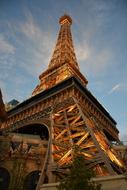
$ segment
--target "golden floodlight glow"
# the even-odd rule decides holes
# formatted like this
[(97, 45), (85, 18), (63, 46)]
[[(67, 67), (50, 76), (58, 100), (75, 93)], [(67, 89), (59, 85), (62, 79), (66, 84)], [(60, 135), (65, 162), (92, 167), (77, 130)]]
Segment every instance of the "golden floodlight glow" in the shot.
[(76, 145), (80, 145), (81, 144), (83, 140), (87, 138), (89, 134), (89, 132), (87, 132), (76, 144)]
[(68, 112), (70, 112), (77, 106), (75, 105), (71, 106), (70, 106), (68, 110)]
[(108, 154), (111, 160), (115, 162), (115, 163), (121, 167), (123, 167), (123, 164), (119, 161), (121, 160), (118, 160), (114, 154), (109, 150), (108, 150), (107, 154)]
[(61, 162), (71, 154), (72, 150), (71, 148), (59, 161), (59, 164), (61, 164)]

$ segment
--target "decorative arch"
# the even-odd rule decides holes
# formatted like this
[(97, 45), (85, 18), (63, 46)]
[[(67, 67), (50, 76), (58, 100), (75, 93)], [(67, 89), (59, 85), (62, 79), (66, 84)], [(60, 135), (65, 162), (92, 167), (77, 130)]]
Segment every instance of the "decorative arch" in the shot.
[(13, 131), (13, 133), (28, 135), (33, 135), (38, 136), (43, 140), (48, 140), (49, 138), (49, 127), (48, 129), (47, 125), (40, 123), (26, 123), (28, 124), (24, 125), (17, 129)]

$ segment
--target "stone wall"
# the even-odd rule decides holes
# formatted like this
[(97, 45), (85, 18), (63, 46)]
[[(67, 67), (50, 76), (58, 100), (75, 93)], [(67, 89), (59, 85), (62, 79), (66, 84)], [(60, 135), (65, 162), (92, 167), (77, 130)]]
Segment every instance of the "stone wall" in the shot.
[[(104, 177), (100, 177), (93, 179), (96, 183), (101, 184), (102, 184), (102, 190), (127, 190), (127, 177), (126, 177), (122, 175), (118, 175), (116, 176), (110, 176)], [(40, 189), (41, 190), (57, 190), (56, 185), (57, 187), (58, 183), (52, 183), (48, 184), (44, 184)]]
[(95, 179), (94, 181), (97, 183), (102, 184), (102, 190), (127, 190), (127, 177), (126, 177), (122, 175), (116, 175), (118, 176), (114, 176), (100, 177)]
[(49, 184), (45, 184), (39, 189), (42, 190), (57, 190), (56, 186), (60, 183), (51, 183)]

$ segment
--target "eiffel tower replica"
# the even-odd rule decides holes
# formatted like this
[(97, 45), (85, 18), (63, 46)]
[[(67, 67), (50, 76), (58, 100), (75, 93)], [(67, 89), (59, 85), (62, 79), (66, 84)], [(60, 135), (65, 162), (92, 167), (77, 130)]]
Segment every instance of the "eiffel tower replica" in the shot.
[[(111, 145), (111, 141), (119, 142), (119, 132), (116, 126), (116, 122), (106, 110), (92, 94), (87, 88), (88, 80), (81, 74), (77, 61), (72, 40), (71, 29), (72, 20), (70, 16), (64, 15), (59, 19), (60, 27), (59, 34), (53, 54), (47, 69), (39, 76), (40, 82), (34, 90), (30, 98), (19, 104), (8, 112), (8, 120), (1, 125), (1, 131), (2, 135), (0, 138), (6, 145), (1, 155), (0, 172), (6, 173), (2, 180), (8, 179), (4, 185), (7, 186), (7, 182), (12, 184), (13, 188), (16, 190), (18, 184), (23, 185), (24, 189), (36, 189), (36, 181), (39, 179), (37, 190), (40, 184), (48, 182), (49, 183), (58, 181), (63, 176), (66, 171), (66, 165), (72, 162), (73, 156), (73, 150), (74, 146), (78, 146), (86, 161), (87, 167), (95, 172), (97, 176), (101, 176), (122, 174), (125, 170), (123, 162)], [(17, 174), (12, 174), (14, 167)]]

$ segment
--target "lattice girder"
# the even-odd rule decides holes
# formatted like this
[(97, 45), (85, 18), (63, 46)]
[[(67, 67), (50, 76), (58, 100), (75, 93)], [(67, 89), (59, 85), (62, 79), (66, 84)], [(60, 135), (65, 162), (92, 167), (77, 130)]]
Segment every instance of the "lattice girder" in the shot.
[(118, 157), (115, 151), (111, 148), (110, 143), (101, 129), (100, 131), (97, 123), (94, 118), (89, 118), (85, 116), (81, 107), (78, 102), (75, 98), (73, 98), (74, 102), (74, 104), (72, 105), (68, 105), (68, 107), (63, 107), (58, 111), (54, 111), (52, 115), (52, 126), (54, 135), (52, 147), (52, 156), (54, 161), (60, 169), (64, 167), (72, 161), (73, 157), (73, 147), (77, 144), (80, 148), (80, 150), (84, 156), (86, 163), (88, 166), (88, 168), (92, 168), (96, 173), (98, 175), (112, 174), (112, 175), (116, 173), (116, 169), (120, 174), (124, 168), (122, 160)]

